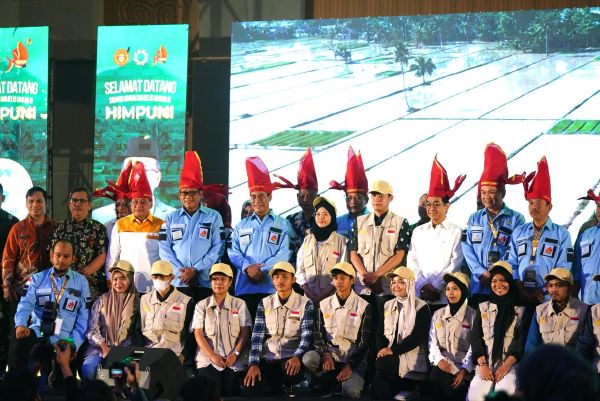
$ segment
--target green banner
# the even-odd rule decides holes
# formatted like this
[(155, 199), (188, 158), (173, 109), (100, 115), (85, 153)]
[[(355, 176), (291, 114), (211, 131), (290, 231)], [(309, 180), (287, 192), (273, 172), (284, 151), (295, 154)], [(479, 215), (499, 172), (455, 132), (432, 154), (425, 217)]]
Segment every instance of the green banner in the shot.
[[(94, 158), (94, 188), (104, 187), (107, 180), (115, 182), (126, 160), (130, 158), (139, 159), (145, 164), (150, 184), (154, 187), (155, 205), (153, 213), (159, 217), (179, 206), (177, 190), (185, 146), (185, 128), (188, 51), (188, 25), (156, 25), (152, 26), (122, 26), (98, 28)], [(95, 210), (93, 216), (103, 222), (116, 217), (110, 199), (96, 198), (94, 202)]]
[(48, 27), (17, 27), (13, 28), (0, 28), (0, 182), (3, 186), (6, 198), (3, 208), (21, 218), (25, 217), (27, 213), (24, 200), (26, 191), (34, 184), (46, 188), (47, 162), (48, 70)]

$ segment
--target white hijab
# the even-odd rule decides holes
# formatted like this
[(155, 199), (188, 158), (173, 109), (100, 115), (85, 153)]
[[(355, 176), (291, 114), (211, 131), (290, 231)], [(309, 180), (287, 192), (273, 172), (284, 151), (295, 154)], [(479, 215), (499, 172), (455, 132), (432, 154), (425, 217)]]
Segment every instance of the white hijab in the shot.
[(402, 280), (406, 283), (407, 296), (404, 298), (396, 297), (397, 302), (402, 303), (402, 308), (400, 312), (397, 331), (397, 340), (398, 342), (410, 335), (413, 331), (415, 325), (416, 313), (416, 308), (415, 304), (416, 300), (415, 283), (413, 279), (402, 277)]

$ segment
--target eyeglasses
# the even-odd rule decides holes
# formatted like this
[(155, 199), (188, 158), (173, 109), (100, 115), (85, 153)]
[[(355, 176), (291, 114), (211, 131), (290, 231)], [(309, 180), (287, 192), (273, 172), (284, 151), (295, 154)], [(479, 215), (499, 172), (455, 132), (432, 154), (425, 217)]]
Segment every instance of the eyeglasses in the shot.
[(439, 202), (435, 202), (431, 203), (432, 202), (426, 202), (425, 205), (426, 208), (435, 209), (437, 209), (443, 206), (443, 203)]
[(200, 191), (196, 190), (193, 190), (189, 191), (179, 191), (180, 196), (184, 198), (190, 196), (190, 197), (194, 197), (200, 193)]
[(381, 199), (383, 199), (389, 196), (390, 195), (386, 194), (375, 192), (371, 192), (370, 194), (372, 198)]
[(78, 198), (71, 198), (69, 201), (70, 203), (75, 204), (84, 204), (88, 202), (88, 199)]

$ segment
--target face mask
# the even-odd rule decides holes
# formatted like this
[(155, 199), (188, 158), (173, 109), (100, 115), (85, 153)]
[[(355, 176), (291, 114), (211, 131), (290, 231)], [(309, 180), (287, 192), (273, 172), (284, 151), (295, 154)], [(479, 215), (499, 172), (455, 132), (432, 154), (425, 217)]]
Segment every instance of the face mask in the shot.
[(153, 279), (153, 286), (157, 291), (161, 292), (165, 290), (169, 287), (170, 283), (169, 281), (165, 281), (157, 279)]

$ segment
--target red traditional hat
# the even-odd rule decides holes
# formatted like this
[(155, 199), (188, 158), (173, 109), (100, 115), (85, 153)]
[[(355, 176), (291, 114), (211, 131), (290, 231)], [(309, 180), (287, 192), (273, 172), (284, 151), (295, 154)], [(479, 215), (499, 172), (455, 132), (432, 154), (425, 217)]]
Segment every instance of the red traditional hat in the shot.
[(298, 184), (294, 185), (292, 182), (281, 176), (275, 174), (273, 175), (283, 181), (283, 183), (274, 183), (274, 186), (278, 188), (293, 188), (297, 190), (303, 189), (307, 190), (318, 191), (318, 183), (315, 169), (311, 149), (309, 146), (307, 150), (300, 160), (298, 175)]
[(184, 157), (183, 167), (181, 172), (180, 179), (180, 183), (179, 188), (194, 188), (202, 190), (203, 186), (203, 174), (202, 169), (201, 160), (197, 152), (193, 151), (186, 151)]
[(591, 200), (597, 203), (600, 201), (600, 191), (598, 195), (595, 195), (595, 194), (592, 189), (589, 189), (586, 196), (577, 199), (582, 200)]
[(229, 189), (226, 185), (220, 184), (208, 184), (203, 186), (203, 196), (206, 206), (217, 211), (221, 216), (225, 227), (231, 228), (231, 209), (227, 199), (229, 193)]
[(132, 172), (129, 179), (130, 195), (130, 199), (139, 198), (143, 198), (152, 199), (152, 190), (148, 181), (143, 163), (138, 161), (134, 164)]
[(272, 184), (270, 178), (268, 169), (261, 159), (257, 156), (253, 157), (248, 157), (246, 160), (246, 168), (248, 179), (248, 186), (251, 193), (260, 191), (270, 193), (275, 189)]
[(430, 178), (430, 185), (428, 193), (428, 197), (439, 197), (443, 198), (447, 197), (449, 200), (454, 195), (466, 178), (466, 175), (461, 175), (456, 178), (454, 188), (450, 189), (450, 186), (447, 173), (444, 167), (439, 162), (436, 155), (433, 161)]
[(533, 172), (528, 175), (523, 182), (525, 190), (525, 197), (527, 200), (536, 199), (543, 199), (550, 203), (551, 203), (551, 184), (548, 165), (545, 155), (537, 164), (537, 172)]
[(348, 152), (347, 170), (346, 171), (345, 181), (343, 185), (334, 180), (330, 181), (330, 185), (331, 189), (343, 190), (347, 193), (355, 193), (359, 192), (364, 193), (368, 193), (368, 182), (360, 152), (356, 155), (353, 149), (350, 145)]
[(105, 197), (115, 201), (119, 199), (129, 199), (129, 177), (131, 173), (133, 166), (130, 160), (125, 167), (121, 172), (116, 184), (110, 181), (106, 180), (107, 186), (103, 188), (99, 188), (94, 191), (93, 196), (98, 197)]
[(506, 184), (512, 185), (522, 183), (524, 174), (518, 175), (514, 175), (509, 178), (508, 175), (507, 159), (506, 155), (499, 145), (491, 143), (486, 146), (484, 154), (484, 169), (479, 182), (479, 186), (487, 186), (502, 187)]

